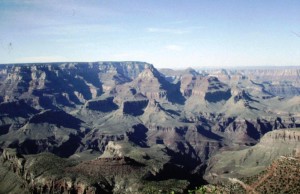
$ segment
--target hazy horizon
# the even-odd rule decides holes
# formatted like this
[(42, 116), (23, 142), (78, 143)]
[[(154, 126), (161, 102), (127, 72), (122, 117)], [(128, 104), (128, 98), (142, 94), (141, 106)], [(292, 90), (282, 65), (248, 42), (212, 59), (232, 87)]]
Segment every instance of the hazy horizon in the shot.
[(144, 61), (152, 64), (158, 68), (170, 68), (181, 69), (191, 67), (195, 68), (222, 67), (277, 66), (299, 66), (300, 56), (300, 16), (299, 12), (300, 2), (295, 0), (237, 1), (233, 0), (221, 1), (181, 1), (177, 0), (147, 1), (126, 0), (122, 1), (113, 0), (107, 1), (74, 1), (2, 0), (0, 4), (0, 64), (17, 63), (62, 62), (127, 61)]

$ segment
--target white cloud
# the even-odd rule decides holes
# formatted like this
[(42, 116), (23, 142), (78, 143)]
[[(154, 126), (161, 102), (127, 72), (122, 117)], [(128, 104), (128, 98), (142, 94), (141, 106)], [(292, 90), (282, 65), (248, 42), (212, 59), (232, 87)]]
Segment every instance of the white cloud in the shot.
[(168, 50), (175, 51), (182, 51), (183, 49), (184, 48), (178, 45), (168, 45), (164, 47)]

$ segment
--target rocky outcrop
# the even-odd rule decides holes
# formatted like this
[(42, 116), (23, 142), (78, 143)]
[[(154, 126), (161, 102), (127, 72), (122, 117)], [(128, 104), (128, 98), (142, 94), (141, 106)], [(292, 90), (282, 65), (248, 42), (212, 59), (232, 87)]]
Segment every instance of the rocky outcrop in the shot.
[(290, 97), (295, 96), (299, 96), (300, 94), (300, 86), (295, 86), (294, 83), (290, 82), (281, 82), (275, 83), (269, 82), (265, 82), (263, 85), (263, 90), (275, 96)]
[(249, 93), (244, 90), (243, 90), (239, 92), (237, 92), (239, 93), (234, 96), (234, 102), (236, 103), (241, 100), (245, 101), (243, 102), (255, 101), (251, 96)]
[(179, 85), (177, 84), (173, 84), (167, 81), (155, 68), (150, 66), (138, 75), (138, 77), (131, 82), (126, 85), (121, 87), (122, 88), (133, 88), (135, 89), (135, 93), (139, 93), (146, 97), (150, 100), (165, 101), (169, 101), (173, 103), (177, 103), (181, 104), (185, 101), (179, 90)]
[(165, 84), (162, 77), (160, 75), (157, 70), (156, 70), (152, 68), (147, 68), (149, 69), (145, 69), (142, 73), (140, 73), (136, 79), (134, 84), (135, 84), (134, 88), (137, 88), (139, 92), (145, 96), (149, 99), (162, 99), (167, 97), (167, 93), (166, 89), (168, 89), (163, 85)]
[(218, 77), (221, 80), (226, 83), (232, 83), (237, 84), (241, 83), (246, 80), (251, 80), (262, 88), (262, 92), (276, 96), (291, 97), (296, 95), (300, 95), (300, 69), (297, 67), (262, 67), (258, 68), (241, 69), (221, 70), (213, 70), (207, 71), (210, 75)]
[(238, 177), (249, 176), (257, 174), (263, 170), (275, 160), (281, 156), (299, 156), (300, 150), (300, 140), (299, 142), (300, 130), (298, 129), (283, 129), (279, 130), (276, 130), (266, 133), (261, 139), (259, 143), (252, 147), (245, 148), (241, 150), (235, 151), (223, 151), (217, 154), (209, 159), (209, 165), (206, 172), (206, 179), (212, 182), (218, 181), (230, 177)]
[(292, 143), (292, 142), (300, 144), (300, 132), (299, 130), (287, 129), (285, 130), (276, 130), (271, 133), (268, 133), (261, 138), (260, 143), (266, 144), (270, 144), (280, 142), (285, 142)]
[(102, 112), (106, 113), (107, 112), (111, 112), (118, 109), (118, 107), (113, 101), (114, 98), (112, 97), (108, 97), (108, 98), (97, 100), (92, 100), (87, 102), (85, 106), (85, 108), (89, 109), (90, 110)]
[(124, 114), (128, 114), (134, 116), (138, 116), (143, 114), (144, 112), (144, 110), (147, 106), (149, 101), (148, 99), (144, 99), (144, 100), (125, 101), (123, 103), (121, 108), (122, 108)]
[(225, 84), (221, 82), (215, 77), (205, 77), (201, 75), (197, 75), (187, 74), (187, 75), (182, 76), (180, 89), (182, 94), (186, 97), (196, 96), (201, 98), (206, 101), (214, 103), (220, 101), (224, 100), (228, 100), (231, 96), (231, 92), (229, 87)]
[(0, 95), (4, 102), (12, 101), (16, 99), (24, 99), (32, 105), (36, 107), (52, 108), (52, 106), (71, 107), (82, 104), (88, 100), (93, 99), (105, 92), (111, 91), (117, 84), (121, 84), (132, 80), (147, 67), (148, 68), (153, 66), (149, 64), (140, 62), (97, 62), (93, 63), (61, 63), (39, 64), (29, 64), (3, 65), (0, 69), (1, 71), (0, 78), (3, 82), (0, 86), (1, 95)]
[(113, 179), (117, 176), (120, 176), (125, 177), (130, 171), (130, 173), (134, 173), (134, 171), (138, 171), (138, 169), (144, 166), (144, 165), (136, 161), (135, 160), (125, 156), (118, 156), (120, 157), (99, 158), (90, 161), (84, 162), (73, 167), (68, 168), (67, 171), (79, 173), (85, 173), (89, 176), (97, 176), (97, 174), (101, 174), (104, 177), (109, 180)]
[(88, 134), (83, 141), (84, 144), (79, 147), (78, 150), (82, 151), (89, 150), (93, 150), (98, 151), (101, 153), (103, 153), (107, 147), (110, 142), (114, 142), (123, 140), (126, 138), (126, 134), (119, 134), (115, 135), (111, 134), (107, 134), (103, 133), (101, 134), (91, 133), (93, 134)]
[[(36, 158), (38, 159), (25, 158), (21, 155), (10, 149), (4, 149), (4, 150), (0, 158), (1, 168), (13, 171), (15, 176), (23, 180), (23, 190), (18, 192), (27, 193), (78, 193), (82, 194), (87, 193), (91, 194), (100, 193), (108, 193), (110, 188), (105, 182), (98, 184), (91, 184), (86, 180), (79, 177), (75, 179), (66, 174), (64, 169), (65, 165), (56, 163), (59, 162), (63, 162), (58, 159), (54, 156), (49, 155), (41, 155)], [(55, 166), (49, 166), (48, 169), (55, 168), (61, 174), (49, 174), (45, 173), (47, 169), (41, 169), (43, 164), (39, 160), (45, 161), (47, 159), (52, 159), (52, 161), (47, 161), (45, 165), (50, 163)], [(37, 174), (37, 169), (42, 170), (41, 174)], [(66, 176), (61, 176), (63, 174)], [(0, 192), (2, 191), (0, 187)]]

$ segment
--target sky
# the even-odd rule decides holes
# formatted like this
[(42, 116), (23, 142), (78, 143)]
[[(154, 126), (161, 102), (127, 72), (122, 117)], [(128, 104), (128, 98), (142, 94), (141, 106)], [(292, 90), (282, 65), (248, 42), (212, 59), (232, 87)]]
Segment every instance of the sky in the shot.
[(0, 0), (0, 64), (9, 63), (66, 62), (64, 61), (81, 62), (108, 61), (143, 61), (148, 62), (159, 68), (250, 66), (270, 65), (274, 66), (289, 65), (300, 66), (300, 0), (294, 0)]

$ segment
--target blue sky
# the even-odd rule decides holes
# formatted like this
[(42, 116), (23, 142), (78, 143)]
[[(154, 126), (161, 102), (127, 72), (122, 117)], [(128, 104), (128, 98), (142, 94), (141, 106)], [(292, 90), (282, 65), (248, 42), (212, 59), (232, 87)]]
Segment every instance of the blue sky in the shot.
[(286, 65), (300, 65), (300, 0), (294, 0), (88, 0), (59, 0), (0, 0), (0, 63), (41, 62), (68, 61), (126, 61), (130, 60), (145, 61), (153, 64), (157, 67), (183, 68), (187, 67), (216, 66), (222, 67), (229, 66)]

